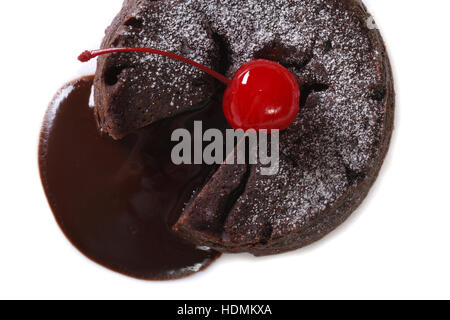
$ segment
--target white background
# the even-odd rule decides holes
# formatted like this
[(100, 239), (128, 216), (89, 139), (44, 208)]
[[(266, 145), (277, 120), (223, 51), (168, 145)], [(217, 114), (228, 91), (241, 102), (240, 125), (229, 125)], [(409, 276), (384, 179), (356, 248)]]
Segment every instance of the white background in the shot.
[(41, 122), (47, 105), (56, 91), (65, 81), (90, 71), (75, 60), (81, 50), (98, 47), (105, 28), (120, 9), (122, 0), (27, 0), (23, 1), (0, 1), (1, 20), (0, 85), (1, 118), (0, 127), (1, 151), (0, 162), (0, 298), (72, 298), (203, 299), (229, 298), (236, 299), (395, 298), (450, 298), (450, 272), (449, 145), (450, 109), (449, 16), (450, 2), (445, 0), (411, 0), (407, 1), (365, 0), (381, 29), (389, 50), (395, 74), (397, 97), (396, 128), (389, 154), (379, 179), (365, 202), (349, 221), (325, 239), (307, 248), (288, 254), (257, 259), (247, 255), (225, 256), (206, 271), (184, 280), (163, 283), (139, 281), (114, 273), (92, 263), (71, 246), (55, 223), (40, 184), (37, 162), (37, 145)]

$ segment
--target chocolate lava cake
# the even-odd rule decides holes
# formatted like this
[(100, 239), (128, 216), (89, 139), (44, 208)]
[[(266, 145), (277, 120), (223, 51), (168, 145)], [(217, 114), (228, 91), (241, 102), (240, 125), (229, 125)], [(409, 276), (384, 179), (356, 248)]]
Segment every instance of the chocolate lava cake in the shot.
[[(379, 31), (367, 24), (370, 16), (361, 2), (356, 0), (296, 0), (274, 1), (242, 0), (168, 0), (162, 1), (126, 0), (121, 11), (106, 32), (102, 48), (127, 46), (157, 48), (185, 56), (230, 77), (245, 63), (256, 58), (273, 60), (288, 68), (298, 80), (301, 88), (300, 112), (295, 122), (286, 130), (280, 133), (280, 167), (277, 175), (267, 176), (260, 175), (261, 165), (221, 165), (204, 185), (196, 192), (173, 227), (174, 231), (192, 243), (224, 252), (247, 252), (257, 255), (268, 255), (300, 248), (321, 238), (341, 224), (362, 202), (377, 176), (388, 148), (393, 127), (394, 105), (394, 90), (389, 60)], [(139, 53), (120, 53), (99, 58), (95, 84), (96, 114), (99, 128), (116, 139), (121, 139), (129, 133), (163, 119), (173, 117), (206, 100), (223, 95), (224, 86), (212, 77), (188, 65), (159, 56)]]

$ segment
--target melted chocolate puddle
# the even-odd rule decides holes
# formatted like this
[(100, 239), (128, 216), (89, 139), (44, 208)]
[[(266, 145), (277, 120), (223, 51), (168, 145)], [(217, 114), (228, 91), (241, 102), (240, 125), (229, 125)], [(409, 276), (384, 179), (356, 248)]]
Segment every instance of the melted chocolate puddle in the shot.
[(174, 143), (170, 142), (171, 133), (178, 128), (192, 128), (194, 120), (208, 119), (210, 127), (223, 128), (226, 124), (221, 112), (217, 112), (221, 101), (210, 100), (203, 109), (183, 114), (172, 119), (164, 120), (130, 135), (123, 140), (115, 141), (98, 133), (93, 111), (88, 104), (93, 78), (85, 77), (68, 84), (57, 94), (46, 115), (41, 135), (39, 151), (39, 161), (43, 186), (57, 222), (70, 241), (85, 255), (96, 262), (115, 271), (137, 278), (152, 280), (165, 280), (183, 277), (203, 269), (212, 263), (220, 254), (211, 250), (201, 250), (179, 238), (171, 230), (171, 225), (176, 221), (195, 190), (201, 186), (214, 168), (200, 165), (175, 166), (169, 158)]

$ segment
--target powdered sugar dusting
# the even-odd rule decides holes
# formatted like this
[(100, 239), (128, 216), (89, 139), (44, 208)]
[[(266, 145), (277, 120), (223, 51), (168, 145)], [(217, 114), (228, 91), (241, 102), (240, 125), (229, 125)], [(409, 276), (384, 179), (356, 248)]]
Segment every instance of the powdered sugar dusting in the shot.
[[(256, 173), (250, 178), (248, 185), (253, 187), (248, 188), (241, 197), (227, 219), (226, 229), (234, 241), (251, 243), (252, 239), (260, 239), (263, 232), (270, 226), (270, 234), (264, 236), (275, 238), (300, 230), (327, 209), (331, 208), (348, 193), (349, 188), (354, 187), (374, 163), (379, 151), (377, 148), (382, 130), (379, 120), (383, 118), (383, 102), (372, 97), (374, 88), (384, 87), (384, 81), (378, 71), (378, 52), (372, 49), (366, 32), (360, 32), (365, 27), (348, 10), (332, 1), (316, 1), (312, 4), (304, 1), (286, 1), (284, 5), (297, 4), (296, 8), (289, 10), (281, 10), (281, 21), (289, 21), (290, 32), (283, 30), (285, 37), (278, 36), (279, 41), (287, 47), (293, 45), (311, 55), (307, 64), (301, 69), (294, 65), (290, 70), (299, 77), (309, 82), (326, 84), (329, 88), (322, 92), (312, 92), (295, 123), (281, 134), (281, 149), (280, 170), (278, 175), (271, 177), (263, 177)], [(292, 30), (292, 20), (300, 17), (300, 21)], [(275, 6), (270, 8), (274, 14), (280, 14)], [(247, 234), (243, 236), (241, 230), (246, 230)], [(283, 24), (275, 30), (283, 29)], [(265, 42), (272, 40), (265, 38)]]
[[(124, 39), (122, 44), (162, 49), (182, 55), (217, 70), (217, 61), (224, 50), (217, 41), (217, 36), (225, 41), (228, 64), (226, 73), (230, 78), (241, 65), (255, 58), (269, 58), (278, 60), (295, 74), (300, 82), (325, 85), (326, 89), (312, 92), (295, 123), (281, 135), (281, 155), (280, 173), (272, 177), (263, 177), (255, 172), (251, 176), (246, 190), (230, 213), (225, 228), (230, 238), (239, 235), (241, 241), (252, 242), (269, 225), (273, 237), (289, 230), (295, 231), (306, 225), (320, 213), (334, 206), (359, 179), (364, 179), (364, 173), (373, 165), (379, 151), (378, 146), (382, 132), (384, 80), (379, 71), (379, 52), (371, 46), (367, 28), (345, 4), (351, 1), (327, 0), (288, 0), (284, 1), (236, 0), (169, 0), (165, 1), (139, 1), (132, 15), (139, 21), (139, 27), (125, 26), (120, 32)], [(128, 56), (134, 68), (127, 80), (132, 83), (137, 94), (145, 95), (151, 101), (168, 101), (167, 106), (172, 112), (191, 105), (195, 96), (212, 94), (205, 85), (194, 86), (193, 79), (204, 79), (205, 75), (197, 69), (159, 56), (134, 54)], [(238, 230), (249, 230), (244, 239)], [(145, 112), (151, 112), (152, 107), (150, 103)], [(129, 39), (139, 39), (129, 44)], [(148, 86), (141, 85), (150, 82)]]

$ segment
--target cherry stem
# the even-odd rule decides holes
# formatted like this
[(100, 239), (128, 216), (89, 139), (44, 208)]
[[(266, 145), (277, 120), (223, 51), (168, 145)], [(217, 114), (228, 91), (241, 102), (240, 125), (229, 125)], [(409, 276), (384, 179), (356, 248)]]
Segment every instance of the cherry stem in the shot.
[(87, 51), (83, 52), (77, 59), (82, 62), (87, 62), (92, 59), (98, 56), (106, 54), (125, 52), (141, 52), (155, 54), (165, 56), (175, 60), (178, 60), (191, 65), (209, 74), (225, 84), (227, 86), (231, 84), (231, 80), (213, 70), (194, 61), (170, 52), (167, 52), (155, 49), (145, 48), (124, 47), (120, 48), (113, 48), (97, 50)]

